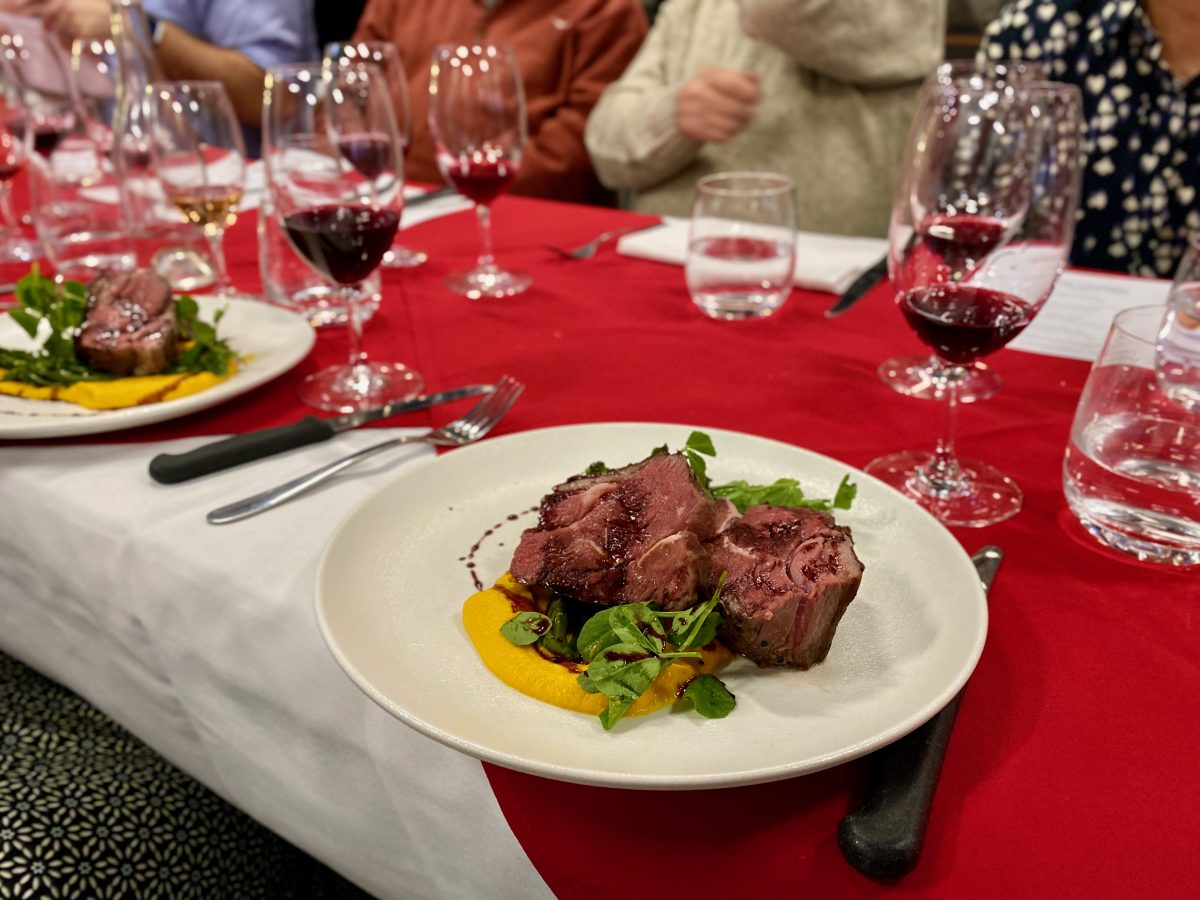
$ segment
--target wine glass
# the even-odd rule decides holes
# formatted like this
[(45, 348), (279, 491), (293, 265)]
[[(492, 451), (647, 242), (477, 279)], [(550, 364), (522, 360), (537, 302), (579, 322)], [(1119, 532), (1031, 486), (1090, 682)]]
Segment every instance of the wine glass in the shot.
[[(347, 62), (360, 62), (373, 63), (382, 70), (390, 92), (395, 113), (403, 152), (406, 156), (411, 145), (412, 135), (411, 105), (406, 75), (398, 51), (392, 43), (384, 41), (332, 42), (325, 47), (325, 57), (337, 66)], [(400, 244), (397, 239), (384, 256), (382, 265), (386, 268), (412, 268), (423, 264), (429, 259), (426, 253)]]
[(437, 163), (444, 178), (456, 191), (474, 202), (481, 229), (482, 247), (475, 270), (447, 277), (446, 284), (451, 290), (471, 298), (511, 296), (526, 290), (532, 282), (527, 274), (505, 271), (496, 265), (493, 254), (490, 209), (492, 202), (508, 188), (520, 169), (527, 128), (522, 78), (510, 47), (485, 44), (463, 45), (440, 44), (435, 48), (431, 72), (429, 120)]
[(11, 179), (25, 168), (31, 149), (31, 130), (28, 126), (25, 110), (3, 99), (0, 103), (0, 263), (27, 262), (40, 256), (38, 245), (20, 235), (20, 224), (13, 210), (11, 200)]
[(243, 296), (233, 286), (228, 273), (223, 246), (224, 230), (235, 222), (244, 187), (246, 157), (241, 128), (224, 85), (214, 81), (181, 81), (177, 82), (154, 82), (148, 88), (147, 120), (151, 155), (167, 200), (179, 210), (188, 221), (200, 228), (209, 245), (215, 273), (214, 295), (223, 298)]
[[(968, 403), (989, 398), (1002, 390), (1002, 381), (999, 375), (980, 360), (953, 367), (943, 365), (935, 354), (927, 355), (907, 355), (889, 358), (878, 366), (878, 374), (885, 384), (900, 393), (922, 399), (940, 400), (945, 398), (950, 381), (954, 381), (958, 402)], [(977, 75), (1002, 85), (1047, 80), (1046, 68), (1041, 63), (1022, 60), (997, 59), (979, 63), (974, 60), (954, 60), (943, 63), (931, 74), (924, 85), (918, 107), (922, 106), (925, 97), (935, 85), (952, 83), (954, 79)], [(918, 122), (914, 122), (914, 128), (909, 137), (907, 159), (911, 160)]]
[[(1042, 82), (1006, 86), (976, 74), (951, 80), (928, 91), (918, 115), (908, 173), (896, 197), (889, 232), (889, 262), (899, 308), (920, 339), (930, 347), (944, 366), (959, 367), (997, 350), (1022, 331), (1048, 297), (1069, 253), (1080, 192), (1081, 94), (1074, 86)], [(987, 463), (958, 459), (954, 445), (958, 400), (954, 377), (946, 388), (946, 429), (933, 452), (900, 452), (872, 461), (865, 470), (901, 490), (948, 525), (980, 526), (1002, 521), (1019, 512), (1023, 495), (1013, 480)]]
[(347, 412), (410, 398), (420, 392), (424, 380), (412, 369), (400, 363), (371, 363), (362, 345), (362, 323), (355, 287), (379, 267), (396, 234), (403, 206), (403, 158), (397, 125), (384, 74), (372, 64), (345, 62), (335, 66), (327, 60), (322, 64), (296, 64), (269, 69), (264, 96), (264, 156), (271, 201), (288, 239), (308, 264), (339, 287), (346, 310), (352, 349), (347, 365), (326, 368), (305, 380), (300, 399), (319, 408)]

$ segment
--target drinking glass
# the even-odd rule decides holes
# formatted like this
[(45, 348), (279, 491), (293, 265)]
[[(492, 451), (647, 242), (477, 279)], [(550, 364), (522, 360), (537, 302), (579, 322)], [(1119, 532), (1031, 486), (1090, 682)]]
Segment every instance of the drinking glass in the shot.
[(1155, 372), (1160, 389), (1177, 404), (1200, 413), (1200, 235), (1192, 235), (1186, 252), (1177, 271), (1156, 341)]
[[(885, 384), (900, 393), (922, 399), (941, 400), (945, 398), (950, 381), (954, 381), (958, 403), (968, 403), (989, 398), (1000, 391), (1003, 383), (999, 375), (979, 359), (953, 368), (943, 365), (935, 354), (927, 355), (907, 355), (886, 359), (878, 368), (878, 374)], [(1047, 80), (1046, 66), (1036, 62), (999, 59), (982, 63), (965, 59), (944, 62), (932, 73), (923, 87), (922, 98), (937, 84), (950, 84), (956, 79), (976, 75), (1001, 85)], [(907, 155), (910, 161), (919, 123), (915, 122), (909, 138)]]
[(300, 399), (319, 408), (346, 412), (406, 399), (419, 393), (424, 380), (404, 364), (370, 362), (362, 344), (362, 318), (357, 307), (358, 286), (377, 270), (397, 231), (403, 204), (403, 157), (394, 112), (384, 76), (375, 65), (359, 63), (332, 64), (280, 65), (268, 71), (264, 99), (264, 156), (271, 202), (284, 230), (296, 250), (316, 270), (341, 288), (352, 346), (347, 364), (323, 369), (305, 381)]
[(151, 156), (167, 199), (193, 224), (199, 227), (208, 242), (216, 276), (214, 294), (222, 299), (242, 296), (233, 286), (228, 273), (223, 246), (224, 230), (235, 221), (244, 186), (246, 157), (241, 128), (224, 85), (214, 81), (153, 82), (148, 88), (149, 100), (147, 108)]
[(440, 45), (435, 48), (431, 72), (429, 120), (438, 167), (449, 185), (474, 203), (480, 226), (482, 245), (475, 270), (451, 275), (445, 282), (451, 290), (471, 298), (511, 296), (525, 291), (532, 284), (528, 274), (505, 271), (497, 266), (493, 255), (490, 206), (511, 184), (520, 168), (527, 129), (523, 83), (512, 50), (506, 46), (484, 44), (468, 45)]
[[(1024, 329), (1048, 297), (1069, 253), (1080, 189), (1081, 95), (1076, 87), (1045, 82), (1013, 86), (972, 75), (941, 84), (928, 93), (920, 110), (908, 172), (897, 195), (889, 231), (889, 265), (899, 307), (908, 323), (945, 366), (958, 367), (998, 350)], [(958, 403), (955, 379), (950, 378), (945, 394), (947, 415), (944, 433), (933, 452), (900, 452), (872, 461), (865, 470), (903, 491), (948, 525), (980, 526), (1002, 521), (1019, 512), (1023, 495), (1013, 479), (986, 463), (958, 459), (954, 445)]]
[(1163, 321), (1162, 306), (1134, 307), (1117, 314), (1081, 395), (1064, 459), (1063, 484), (1068, 505), (1084, 527), (1101, 543), (1144, 561), (1177, 566), (1200, 566), (1200, 413), (1200, 409), (1177, 401), (1156, 376), (1156, 339)]
[(740, 319), (767, 316), (779, 308), (791, 293), (796, 251), (794, 182), (786, 176), (763, 172), (732, 172), (707, 175), (697, 181), (685, 273), (688, 290), (695, 304), (711, 318)]
[[(396, 117), (403, 152), (406, 157), (412, 141), (412, 114), (407, 80), (402, 62), (394, 44), (384, 41), (332, 42), (325, 47), (325, 57), (337, 65), (347, 62), (372, 63), (381, 69), (390, 92)], [(396, 239), (385, 255), (382, 265), (386, 268), (412, 268), (423, 264), (429, 259), (426, 253), (402, 245)]]
[(36, 258), (40, 255), (36, 244), (20, 234), (20, 223), (13, 211), (11, 199), (11, 180), (26, 167), (31, 149), (31, 130), (27, 125), (26, 111), (3, 100), (0, 104), (0, 263), (27, 262)]

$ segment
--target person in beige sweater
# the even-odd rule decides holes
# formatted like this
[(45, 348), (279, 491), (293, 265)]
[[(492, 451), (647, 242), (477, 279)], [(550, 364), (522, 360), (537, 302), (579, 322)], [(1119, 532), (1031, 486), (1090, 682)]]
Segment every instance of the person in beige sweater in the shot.
[(661, 8), (645, 43), (620, 79), (608, 87), (589, 117), (584, 140), (602, 184), (625, 193), (634, 209), (666, 215), (689, 215), (696, 179), (710, 172), (753, 169), (787, 174), (796, 182), (798, 228), (829, 233), (885, 235), (907, 134), (921, 83), (943, 58), (947, 0), (669, 0)]

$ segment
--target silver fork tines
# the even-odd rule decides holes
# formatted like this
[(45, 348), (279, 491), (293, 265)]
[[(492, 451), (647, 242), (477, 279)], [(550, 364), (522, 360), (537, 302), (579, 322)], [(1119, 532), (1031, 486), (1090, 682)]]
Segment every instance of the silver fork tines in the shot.
[(592, 240), (573, 248), (563, 248), (547, 243), (543, 245), (565, 258), (579, 260), (589, 259), (595, 255), (602, 244), (618, 236), (645, 228), (643, 224), (612, 229), (601, 234)]
[(493, 389), (462, 417), (423, 435), (409, 435), (384, 441), (344, 457), (276, 487), (209, 512), (206, 518), (210, 524), (224, 524), (241, 520), (281, 505), (361, 461), (393, 448), (413, 443), (425, 442), (440, 446), (461, 446), (479, 440), (489, 433), (514, 404), (524, 390), (524, 385), (508, 376), (501, 376)]

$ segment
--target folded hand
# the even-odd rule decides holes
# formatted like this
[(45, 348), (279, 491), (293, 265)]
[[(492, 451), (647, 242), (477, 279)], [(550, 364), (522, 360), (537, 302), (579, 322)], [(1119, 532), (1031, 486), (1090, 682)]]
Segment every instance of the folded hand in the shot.
[(759, 82), (756, 73), (716, 67), (704, 67), (696, 72), (681, 88), (676, 99), (676, 120), (681, 132), (690, 139), (699, 142), (724, 142), (740, 132), (752, 120), (760, 94)]

